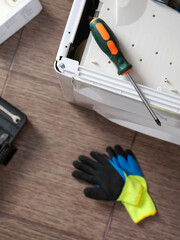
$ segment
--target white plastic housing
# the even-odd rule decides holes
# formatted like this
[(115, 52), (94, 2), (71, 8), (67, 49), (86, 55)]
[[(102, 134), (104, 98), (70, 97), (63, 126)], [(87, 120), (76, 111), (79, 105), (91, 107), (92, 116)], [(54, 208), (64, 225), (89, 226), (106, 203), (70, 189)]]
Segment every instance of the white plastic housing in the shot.
[(4, 42), (6, 40), (21, 28), (36, 16), (42, 9), (42, 7), (39, 1), (40, 0), (0, 0), (0, 44)]
[[(162, 123), (161, 127), (157, 126), (136, 92), (131, 84), (126, 77), (118, 76), (116, 68), (109, 60), (107, 56), (100, 50), (90, 33), (87, 42), (82, 43), (76, 54), (82, 52), (82, 57), (77, 60), (71, 59), (67, 57), (71, 45), (74, 41), (86, 2), (86, 0), (75, 0), (64, 32), (56, 59), (55, 68), (58, 73), (63, 93), (66, 100), (94, 110), (111, 121), (123, 126), (163, 140), (178, 144), (180, 144), (180, 85), (179, 80), (180, 68), (177, 66), (180, 61), (180, 56), (178, 55), (180, 48), (177, 43), (180, 42), (180, 34), (177, 30), (179, 25), (180, 15), (173, 10), (165, 6), (160, 5), (150, 0), (144, 0), (144, 5), (139, 10), (138, 5), (143, 1), (137, 0), (137, 5), (127, 8), (128, 4), (133, 4), (134, 0), (115, 1), (105, 0), (101, 0), (95, 15), (101, 17), (112, 28), (120, 43), (122, 51), (128, 60), (134, 67), (131, 74), (139, 86), (144, 95), (153, 108), (154, 111)], [(118, 15), (120, 7), (129, 9), (133, 9), (136, 13), (130, 20), (124, 16), (122, 23), (120, 20), (121, 15)], [(170, 84), (177, 91), (173, 91), (169, 87)], [(168, 31), (165, 29), (165, 25), (169, 26)], [(166, 24), (163, 24), (166, 18)]]

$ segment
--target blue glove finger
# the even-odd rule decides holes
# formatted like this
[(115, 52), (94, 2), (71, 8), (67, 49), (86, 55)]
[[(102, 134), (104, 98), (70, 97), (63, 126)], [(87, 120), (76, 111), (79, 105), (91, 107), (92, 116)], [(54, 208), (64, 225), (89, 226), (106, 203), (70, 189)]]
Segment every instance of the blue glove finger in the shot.
[(129, 169), (130, 169), (130, 173), (131, 175), (135, 175), (143, 177), (143, 175), (139, 166), (135, 158), (134, 158), (130, 153), (127, 157)]
[(114, 149), (115, 149), (116, 157), (117, 155), (117, 160), (119, 165), (122, 169), (122, 170), (126, 172), (127, 175), (131, 174), (129, 172), (129, 168), (126, 158), (126, 154), (122, 147), (120, 145), (116, 145)]
[(130, 174), (129, 169), (130, 171), (127, 160), (122, 156), (120, 155), (118, 155), (117, 158), (118, 163), (120, 167), (124, 172), (125, 170), (125, 172), (128, 176)]
[(120, 167), (120, 165), (117, 158), (116, 157), (112, 157), (111, 161), (116, 165), (118, 166), (116, 167)]
[(120, 166), (117, 159), (117, 155), (113, 148), (109, 146), (106, 148), (106, 151), (108, 154), (110, 158), (109, 158), (113, 163), (119, 167), (120, 167)]
[(109, 159), (109, 161), (111, 164), (113, 166), (123, 179), (125, 183), (125, 181), (126, 181), (124, 173), (122, 169), (120, 168)]

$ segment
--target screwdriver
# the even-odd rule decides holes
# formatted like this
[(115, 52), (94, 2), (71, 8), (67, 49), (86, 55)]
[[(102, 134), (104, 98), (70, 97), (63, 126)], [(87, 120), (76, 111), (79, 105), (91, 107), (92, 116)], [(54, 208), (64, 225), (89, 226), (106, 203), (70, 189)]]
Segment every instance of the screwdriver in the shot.
[(127, 74), (128, 77), (137, 92), (148, 110), (154, 119), (157, 124), (157, 125), (161, 126), (161, 122), (160, 121), (145, 98), (141, 91), (129, 73), (132, 69), (132, 65), (128, 63), (124, 56), (123, 55), (119, 46), (119, 43), (113, 32), (103, 20), (99, 18), (94, 18), (90, 23), (90, 29), (97, 43), (101, 49), (111, 60), (116, 66), (118, 71), (118, 75), (123, 75)]

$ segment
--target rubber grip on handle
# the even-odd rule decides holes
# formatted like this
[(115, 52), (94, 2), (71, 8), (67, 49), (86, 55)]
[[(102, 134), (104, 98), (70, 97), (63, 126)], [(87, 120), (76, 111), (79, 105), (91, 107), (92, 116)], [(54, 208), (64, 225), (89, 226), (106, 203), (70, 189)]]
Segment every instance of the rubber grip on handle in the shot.
[(128, 63), (124, 56), (123, 55), (119, 46), (118, 40), (116, 38), (113, 32), (103, 20), (99, 18), (94, 18), (90, 23), (90, 29), (97, 43), (103, 52), (110, 58), (112, 62), (116, 65), (118, 72), (119, 75), (123, 75), (130, 71), (132, 69), (132, 65)]

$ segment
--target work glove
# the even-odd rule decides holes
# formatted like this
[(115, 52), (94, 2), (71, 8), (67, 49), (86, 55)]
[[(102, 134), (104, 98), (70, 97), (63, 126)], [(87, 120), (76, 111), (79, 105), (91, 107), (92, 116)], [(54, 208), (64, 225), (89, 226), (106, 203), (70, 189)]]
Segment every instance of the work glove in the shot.
[(72, 174), (75, 178), (83, 180), (88, 183), (93, 184), (93, 187), (85, 188), (84, 193), (86, 197), (92, 198), (98, 200), (117, 201), (121, 201), (130, 205), (137, 205), (141, 197), (142, 191), (142, 186), (140, 182), (133, 179), (132, 180), (127, 177), (126, 173), (122, 171), (122, 169), (113, 164), (110, 159), (108, 159), (107, 155), (96, 152), (91, 152), (90, 154), (93, 159), (85, 156), (80, 156), (78, 161), (73, 162), (74, 167), (80, 171), (74, 171)]
[(135, 207), (135, 204), (134, 206), (122, 201), (122, 203), (125, 207), (133, 221), (136, 223), (140, 222), (140, 221), (149, 216), (155, 215), (156, 213), (156, 209), (154, 204), (147, 190), (147, 183), (143, 175), (134, 155), (131, 150), (127, 150), (126, 152), (119, 146), (115, 146), (114, 150), (110, 147), (109, 146), (106, 150), (110, 157), (113, 163), (113, 167), (115, 165), (123, 170), (131, 181), (135, 182), (136, 181), (140, 183), (143, 187), (141, 197), (138, 203)]
[(165, 1), (157, 0), (153, 0), (159, 3), (164, 4), (178, 11), (179, 13), (180, 11), (180, 0), (171, 0)]

